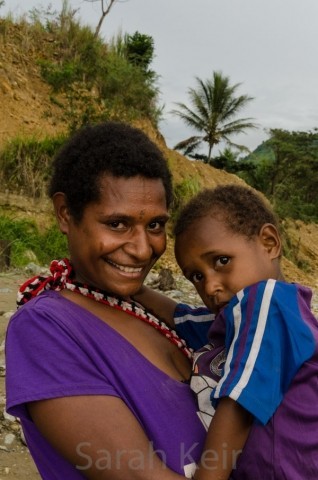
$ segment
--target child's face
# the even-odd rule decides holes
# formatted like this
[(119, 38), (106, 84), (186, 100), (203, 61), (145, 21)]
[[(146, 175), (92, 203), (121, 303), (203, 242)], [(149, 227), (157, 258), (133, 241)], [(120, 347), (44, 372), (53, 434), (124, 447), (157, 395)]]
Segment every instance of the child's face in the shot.
[(276, 229), (273, 225), (269, 224), (264, 225), (259, 235), (249, 240), (246, 236), (232, 232), (222, 221), (211, 216), (202, 217), (176, 238), (175, 251), (177, 261), (186, 278), (192, 282), (206, 306), (213, 311), (219, 311), (239, 291), (249, 285), (269, 278), (282, 279), (279, 264), (279, 258), (281, 246), (280, 239)]

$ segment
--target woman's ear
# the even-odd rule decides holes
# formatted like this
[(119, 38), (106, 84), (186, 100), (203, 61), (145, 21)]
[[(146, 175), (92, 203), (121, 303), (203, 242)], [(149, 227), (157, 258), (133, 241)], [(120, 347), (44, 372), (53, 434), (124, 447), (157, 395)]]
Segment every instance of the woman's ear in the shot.
[(61, 192), (58, 192), (54, 194), (52, 199), (56, 218), (61, 232), (64, 234), (67, 234), (69, 230), (69, 225), (71, 218), (67, 204), (66, 198), (65, 194)]
[(276, 227), (273, 224), (267, 223), (262, 226), (262, 227), (259, 233), (259, 238), (263, 245), (266, 249), (271, 259), (279, 258), (282, 253), (282, 243), (280, 235)]

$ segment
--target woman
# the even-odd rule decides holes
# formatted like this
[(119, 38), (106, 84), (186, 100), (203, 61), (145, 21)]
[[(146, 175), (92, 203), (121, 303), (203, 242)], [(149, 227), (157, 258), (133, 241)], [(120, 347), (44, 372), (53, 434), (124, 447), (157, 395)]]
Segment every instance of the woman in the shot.
[[(11, 318), (6, 341), (7, 385), (7, 411), (20, 418), (29, 448), (43, 480), (105, 479), (172, 480), (191, 475), (202, 450), (205, 431), (196, 413), (196, 405), (187, 383), (191, 370), (191, 352), (176, 334), (134, 302), (132, 297), (140, 291), (146, 276), (165, 249), (166, 241), (165, 225), (168, 219), (168, 208), (172, 198), (171, 176), (161, 152), (142, 132), (126, 125), (111, 122), (82, 129), (70, 139), (55, 159), (54, 170), (49, 189), (60, 230), (67, 236), (70, 259), (51, 263), (52, 277), (33, 279), (20, 288), (19, 311)], [(193, 349), (203, 345), (210, 319), (206, 318), (201, 330), (193, 329)], [(172, 311), (176, 305), (171, 301)]]

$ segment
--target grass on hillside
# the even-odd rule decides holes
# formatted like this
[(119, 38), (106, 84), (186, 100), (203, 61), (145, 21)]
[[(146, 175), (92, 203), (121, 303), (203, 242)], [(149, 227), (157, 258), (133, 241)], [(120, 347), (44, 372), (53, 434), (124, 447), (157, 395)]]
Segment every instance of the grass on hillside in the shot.
[(36, 225), (33, 221), (21, 219), (19, 220), (9, 218), (5, 216), (0, 216), (0, 224), (1, 240), (7, 241), (10, 253), (10, 266), (18, 268), (26, 265), (31, 262), (41, 265), (47, 265), (55, 258), (62, 258), (67, 256), (67, 246), (66, 239), (59, 231), (56, 225), (52, 223), (42, 234)]

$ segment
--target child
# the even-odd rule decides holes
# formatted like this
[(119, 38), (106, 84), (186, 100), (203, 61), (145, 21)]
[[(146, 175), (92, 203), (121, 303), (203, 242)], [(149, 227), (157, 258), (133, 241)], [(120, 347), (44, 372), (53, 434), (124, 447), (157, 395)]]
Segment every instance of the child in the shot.
[(197, 480), (224, 480), (230, 478), (234, 480), (316, 480), (318, 476), (318, 324), (310, 309), (311, 291), (307, 288), (284, 280), (280, 267), (281, 241), (276, 218), (264, 201), (252, 189), (239, 185), (225, 185), (201, 192), (186, 205), (178, 217), (174, 231), (176, 237), (175, 252), (177, 261), (186, 278), (192, 282), (206, 306), (217, 314), (208, 334), (209, 344), (195, 354), (194, 368), (191, 383), (194, 389), (203, 384), (210, 386), (211, 401), (216, 410), (199, 413), (202, 420), (209, 425), (208, 414), (212, 419), (208, 431), (204, 454), (193, 478)]

